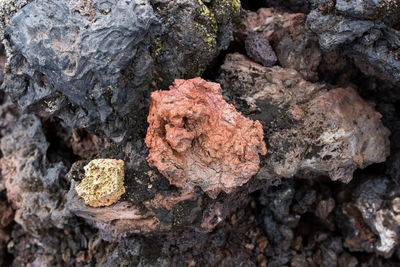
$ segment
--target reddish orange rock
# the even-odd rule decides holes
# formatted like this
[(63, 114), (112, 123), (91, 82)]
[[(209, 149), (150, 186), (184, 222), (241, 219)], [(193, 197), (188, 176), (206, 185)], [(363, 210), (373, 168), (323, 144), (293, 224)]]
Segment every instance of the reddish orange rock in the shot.
[(212, 197), (216, 197), (219, 192), (223, 191), (229, 193), (236, 187), (243, 185), (258, 171), (260, 162), (258, 153), (265, 155), (267, 151), (263, 138), (263, 129), (259, 121), (253, 121), (243, 116), (231, 105), (225, 102), (220, 93), (220, 84), (209, 82), (199, 78), (188, 80), (175, 80), (169, 91), (156, 91), (151, 94), (152, 101), (148, 118), (149, 127), (145, 141), (150, 150), (147, 160), (151, 166), (157, 167), (162, 174), (169, 179), (170, 183), (184, 189), (191, 189), (196, 186), (200, 187)]

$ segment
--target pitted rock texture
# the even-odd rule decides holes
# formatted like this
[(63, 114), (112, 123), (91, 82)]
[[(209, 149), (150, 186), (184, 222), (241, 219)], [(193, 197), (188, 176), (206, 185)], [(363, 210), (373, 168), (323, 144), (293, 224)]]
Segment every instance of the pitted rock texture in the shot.
[(378, 254), (389, 259), (395, 252), (400, 242), (399, 234), (400, 226), (400, 188), (396, 182), (384, 176), (365, 175), (360, 178), (360, 182), (355, 188), (347, 189), (351, 195), (351, 200), (343, 203), (337, 211), (337, 221), (340, 228), (343, 232), (344, 240), (344, 245), (351, 251), (360, 251)]
[(269, 67), (274, 65), (277, 60), (275, 53), (270, 44), (268, 40), (264, 38), (261, 34), (253, 33), (248, 35), (246, 39), (245, 44), (246, 51), (250, 58), (251, 58), (257, 62), (260, 63), (264, 66)]
[(116, 204), (106, 207), (91, 207), (85, 204), (84, 200), (77, 194), (75, 187), (84, 177), (84, 167), (88, 162), (84, 160), (76, 161), (72, 166), (67, 176), (67, 180), (71, 181), (70, 189), (65, 201), (66, 210), (71, 213), (81, 218), (98, 230), (103, 239), (112, 241), (119, 240), (132, 234), (148, 234), (171, 233), (182, 230), (192, 231), (198, 233), (211, 232), (216, 228), (239, 206), (249, 202), (251, 198), (249, 194), (254, 191), (269, 185), (269, 181), (254, 178), (243, 186), (237, 188), (229, 194), (212, 200), (198, 187), (190, 191), (170, 185), (167, 179), (154, 168), (150, 168), (145, 158), (149, 151), (143, 140), (139, 140), (135, 143), (128, 143), (123, 147), (116, 149), (106, 147), (107, 157), (124, 159), (125, 165), (125, 184), (126, 192)]
[[(2, 88), (6, 91), (22, 110), (32, 112), (43, 117), (59, 117), (71, 128), (88, 128), (104, 132), (107, 137), (119, 142), (125, 138), (129, 128), (133, 129), (140, 111), (144, 109), (150, 77), (149, 70), (152, 63), (149, 48), (153, 34), (157, 28), (158, 23), (151, 6), (145, 0), (125, 1), (85, 1), (89, 7), (80, 5), (77, 1), (33, 1), (16, 12), (6, 30), (10, 51), (6, 52), (10, 64), (5, 74)], [(133, 127), (124, 127), (129, 124)]]
[(175, 80), (169, 91), (159, 91), (151, 93), (152, 101), (148, 118), (149, 126), (146, 138), (146, 143), (150, 150), (147, 160), (151, 166), (155, 166), (163, 175), (169, 179), (170, 183), (184, 189), (192, 190), (195, 186), (199, 186), (212, 197), (216, 197), (219, 192), (231, 192), (234, 188), (243, 185), (259, 170), (259, 153), (266, 155), (266, 148), (263, 138), (262, 125), (257, 121), (252, 121), (246, 118), (236, 111), (234, 107), (225, 102), (221, 96), (219, 84), (208, 82), (200, 78), (188, 80)]
[(96, 159), (91, 161), (84, 167), (85, 177), (76, 188), (78, 195), (84, 198), (86, 204), (95, 207), (108, 206), (118, 201), (125, 192), (124, 181), (124, 160), (106, 159)]
[(212, 0), (208, 1), (196, 0), (152, 0), (152, 5), (154, 8), (156, 17), (162, 22), (163, 28), (154, 41), (154, 47), (155, 67), (158, 74), (162, 80), (160, 84), (161, 88), (167, 87), (172, 83), (174, 79), (186, 79), (200, 76), (221, 50), (228, 48), (229, 44), (233, 39), (232, 34), (232, 21), (241, 13), (241, 4), (239, 0)]
[[(261, 36), (270, 42), (276, 54), (280, 65), (285, 68), (292, 68), (300, 72), (303, 77), (308, 80), (314, 81), (318, 80), (318, 75), (317, 71), (321, 60), (321, 52), (318, 43), (318, 38), (308, 32), (305, 24), (306, 20), (306, 15), (301, 13), (288, 13), (276, 10), (272, 8), (261, 8), (256, 12), (248, 12), (242, 15), (240, 19), (233, 28), (235, 40), (241, 42), (255, 34), (261, 38)], [(256, 61), (261, 62), (255, 58), (251, 58)]]
[(10, 19), (15, 12), (24, 6), (28, 3), (28, 0), (1, 0), (0, 3), (0, 40), (3, 40), (4, 36), (4, 31), (6, 26), (10, 21)]
[(400, 17), (400, 1), (396, 0), (391, 0), (373, 1), (369, 0), (351, 1), (342, 0), (338, 1), (326, 0), (313, 0), (313, 10), (307, 15), (307, 28), (318, 37), (320, 48), (325, 52), (331, 51), (335, 49), (340, 49), (342, 54), (352, 59), (357, 67), (366, 75), (374, 76), (382, 80), (388, 81), (394, 84), (398, 84), (400, 80), (400, 55), (399, 51), (400, 41), (400, 35), (398, 22)]
[(363, 168), (373, 163), (383, 162), (389, 154), (389, 130), (382, 125), (381, 115), (377, 112), (359, 96), (353, 88), (335, 88), (328, 91), (328, 87), (322, 84), (313, 84), (302, 79), (297, 71), (277, 67), (267, 68), (251, 61), (241, 54), (229, 54), (226, 58), (219, 81), (223, 89), (224, 96), (234, 103), (235, 107), (251, 118), (259, 120), (263, 125), (269, 152), (262, 162), (262, 167), (257, 176), (261, 178), (284, 177), (288, 178), (296, 175), (303, 175), (320, 174), (329, 175), (332, 180), (339, 180), (347, 183), (352, 179), (354, 171), (358, 168)]
[(41, 122), (36, 116), (30, 115), (23, 115), (18, 119), (12, 132), (5, 136), (1, 140), (1, 151), (4, 157), (0, 159), (1, 171), (7, 191), (7, 196), (16, 212), (15, 221), (24, 227), (25, 230), (36, 234), (46, 229), (53, 227), (63, 227), (68, 217), (66, 211), (61, 203), (66, 191), (61, 188), (61, 181), (62, 177), (67, 171), (65, 166), (62, 162), (50, 163), (46, 156), (49, 145), (43, 132)]

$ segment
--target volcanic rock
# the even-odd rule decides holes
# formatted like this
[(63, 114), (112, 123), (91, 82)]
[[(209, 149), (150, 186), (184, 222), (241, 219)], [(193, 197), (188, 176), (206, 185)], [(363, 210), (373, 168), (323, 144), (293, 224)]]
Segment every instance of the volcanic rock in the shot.
[(124, 180), (124, 163), (122, 160), (106, 159), (96, 159), (89, 162), (89, 164), (84, 167), (85, 173), (85, 177), (76, 188), (78, 195), (84, 198), (86, 204), (93, 207), (108, 206), (119, 200), (121, 195), (125, 193)]
[(62, 162), (50, 163), (46, 156), (49, 145), (44, 134), (40, 120), (35, 115), (23, 115), (18, 119), (12, 132), (1, 139), (1, 151), (4, 157), (0, 159), (1, 171), (7, 191), (7, 196), (13, 207), (16, 210), (15, 221), (22, 225), (28, 231), (35, 233), (51, 227), (62, 227), (66, 222), (67, 214), (60, 204), (65, 192), (60, 186), (60, 179), (66, 172), (66, 167)]
[(155, 14), (162, 24), (163, 29), (159, 32), (154, 40), (154, 48), (155, 68), (162, 81), (159, 88), (164, 88), (170, 85), (176, 79), (187, 79), (196, 77), (201, 75), (206, 68), (218, 54), (222, 50), (228, 48), (229, 44), (233, 39), (232, 34), (232, 22), (241, 13), (241, 4), (239, 0), (212, 0), (208, 1), (196, 0), (151, 0)]
[[(7, 58), (9, 63), (5, 71), (2, 87), (18, 105), (21, 110), (32, 112), (43, 117), (57, 117), (63, 120), (66, 125), (72, 128), (87, 128), (100, 131), (113, 140), (121, 142), (125, 138), (129, 128), (133, 128), (137, 121), (135, 115), (144, 109), (143, 99), (147, 92), (150, 81), (149, 71), (152, 61), (149, 50), (153, 33), (157, 27), (157, 20), (150, 5), (145, 1), (85, 1), (91, 8), (77, 4), (78, 1), (55, 1), (32, 1), (15, 13), (6, 28)], [(133, 127), (123, 127), (129, 124)]]
[[(241, 42), (245, 40), (250, 36), (256, 33), (259, 39), (262, 36), (271, 43), (277, 56), (280, 65), (285, 68), (292, 68), (300, 72), (303, 77), (308, 80), (314, 81), (318, 79), (317, 69), (321, 60), (321, 52), (318, 43), (318, 39), (308, 32), (305, 24), (306, 20), (306, 15), (301, 13), (292, 14), (278, 11), (272, 8), (261, 8), (256, 12), (248, 12), (242, 16), (233, 29), (235, 38), (237, 41)], [(253, 58), (252, 59), (259, 62), (257, 59)]]
[(219, 192), (223, 191), (229, 193), (236, 187), (240, 186), (247, 182), (259, 169), (259, 158), (258, 153), (265, 155), (266, 151), (261, 124), (257, 121), (251, 121), (237, 112), (233, 106), (226, 103), (220, 93), (220, 86), (215, 83), (207, 82), (199, 77), (191, 80), (176, 80), (169, 91), (159, 91), (151, 93), (152, 101), (148, 118), (149, 126), (146, 138), (146, 144), (150, 150), (147, 160), (151, 166), (155, 166), (163, 175), (169, 179), (170, 183), (184, 189), (191, 190), (196, 186), (200, 187), (212, 197), (216, 197)]
[(274, 65), (277, 60), (276, 56), (274, 51), (270, 45), (267, 39), (265, 39), (262, 35), (253, 33), (248, 35), (245, 42), (246, 51), (250, 58), (264, 66), (269, 67)]
[(382, 124), (380, 115), (358, 95), (353, 88), (336, 88), (329, 90), (327, 86), (322, 84), (315, 84), (304, 81), (297, 71), (277, 67), (267, 68), (248, 60), (245, 56), (238, 54), (230, 54), (226, 58), (219, 81), (223, 89), (224, 96), (235, 105), (237, 109), (254, 120), (260, 120), (267, 137), (269, 152), (261, 161), (262, 168), (258, 174), (258, 178), (289, 177), (296, 175), (326, 174), (333, 180), (348, 182), (352, 179), (354, 170), (365, 167), (373, 163), (384, 161), (389, 154), (389, 132)]

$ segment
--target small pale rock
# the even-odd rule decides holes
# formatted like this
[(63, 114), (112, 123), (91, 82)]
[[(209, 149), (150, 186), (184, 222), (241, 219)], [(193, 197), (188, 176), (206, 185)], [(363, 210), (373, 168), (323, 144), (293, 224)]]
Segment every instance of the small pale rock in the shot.
[(152, 102), (148, 118), (149, 126), (146, 138), (146, 143), (150, 150), (147, 160), (151, 166), (155, 166), (173, 185), (190, 190), (196, 186), (200, 187), (212, 197), (216, 197), (219, 192), (223, 191), (229, 193), (236, 187), (243, 185), (258, 171), (260, 159), (258, 153), (266, 154), (266, 146), (263, 140), (263, 131), (260, 122), (250, 120), (243, 116), (231, 105), (225, 102), (220, 93), (220, 84), (209, 82), (199, 78), (189, 80), (175, 80), (169, 91), (161, 91), (153, 92), (151, 96)]
[(80, 184), (76, 186), (76, 190), (79, 196), (83, 197), (86, 204), (93, 207), (109, 206), (120, 199), (121, 195), (125, 193), (124, 180), (124, 160), (106, 159), (94, 159), (90, 163), (84, 167), (85, 173), (85, 177)]

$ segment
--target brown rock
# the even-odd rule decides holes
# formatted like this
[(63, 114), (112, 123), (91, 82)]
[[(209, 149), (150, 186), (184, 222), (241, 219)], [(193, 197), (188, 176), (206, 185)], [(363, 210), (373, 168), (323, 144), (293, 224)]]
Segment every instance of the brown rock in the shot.
[(243, 15), (239, 23), (236, 24), (233, 30), (235, 39), (242, 43), (251, 33), (256, 33), (270, 42), (275, 52), (281, 66), (285, 68), (292, 68), (298, 71), (305, 79), (313, 81), (318, 80), (318, 69), (321, 59), (321, 52), (316, 37), (308, 33), (305, 25), (306, 15), (302, 13), (291, 13), (281, 12), (271, 8), (261, 8), (256, 12), (248, 12)]
[(256, 176), (260, 179), (282, 177), (289, 178), (294, 176), (327, 175), (333, 180), (339, 180), (346, 183), (352, 180), (353, 172), (358, 168), (364, 168), (373, 163), (384, 162), (389, 154), (389, 131), (381, 122), (381, 115), (375, 111), (373, 107), (364, 101), (352, 87), (330, 89), (328, 85), (306, 82), (297, 71), (276, 66), (270, 68), (262, 66), (237, 53), (227, 55), (221, 71), (220, 81), (224, 96), (232, 101), (237, 109), (241, 110), (252, 119), (258, 120), (262, 123), (264, 131), (268, 136), (268, 146), (269, 152), (262, 162), (262, 167)]
[(10, 205), (5, 201), (0, 201), (0, 229), (3, 228), (7, 227), (12, 221), (14, 218), (14, 213)]
[(147, 160), (151, 166), (155, 166), (173, 185), (190, 190), (197, 186), (199, 186), (212, 197), (216, 197), (219, 192), (223, 191), (229, 193), (236, 187), (243, 185), (259, 170), (259, 153), (266, 155), (266, 148), (263, 138), (263, 131), (260, 123), (246, 118), (236, 111), (234, 107), (225, 102), (221, 96), (219, 84), (208, 82), (200, 78), (189, 80), (175, 80), (169, 91), (159, 91), (151, 93), (152, 101), (148, 118), (149, 126), (146, 138), (146, 143), (150, 150)]

